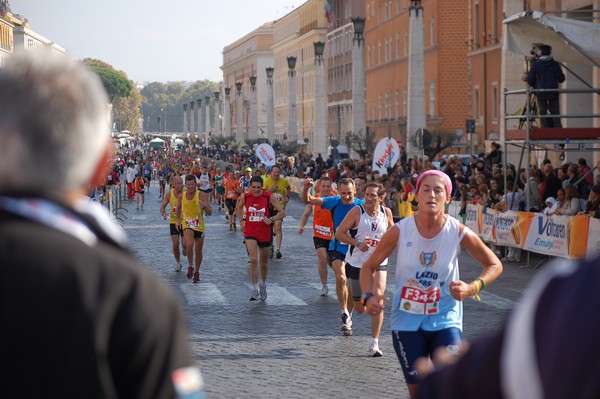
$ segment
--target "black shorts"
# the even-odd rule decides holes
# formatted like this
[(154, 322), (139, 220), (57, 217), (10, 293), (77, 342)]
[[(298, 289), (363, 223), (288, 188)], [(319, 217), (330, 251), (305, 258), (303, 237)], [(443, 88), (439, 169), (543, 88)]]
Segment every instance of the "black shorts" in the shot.
[(338, 251), (334, 250), (329, 250), (328, 253), (330, 262), (332, 263), (334, 260), (338, 260), (345, 261), (346, 255)]
[(313, 237), (313, 241), (315, 249), (324, 248), (328, 250), (329, 246), (331, 240), (328, 240), (323, 238), (317, 237)]
[(216, 186), (216, 194), (221, 195), (225, 194), (225, 187), (223, 186)]
[(249, 236), (244, 238), (246, 239), (244, 240), (253, 240), (257, 242), (257, 246), (261, 248), (267, 248), (272, 246), (272, 239), (268, 242), (264, 242), (260, 241), (253, 237)]
[(201, 191), (208, 194), (208, 193), (212, 192), (212, 188), (207, 188), (209, 189), (198, 189)]
[(183, 236), (183, 231), (181, 230), (177, 230), (176, 225), (175, 223), (170, 223), (170, 235), (178, 235)]
[(236, 207), (237, 199), (233, 199), (227, 198), (225, 202), (226, 202), (226, 206), (229, 212), (229, 215), (233, 215), (233, 214), (235, 211)]
[(187, 228), (183, 230), (192, 230), (194, 234), (194, 238), (203, 238), (204, 234), (204, 232), (202, 232), (188, 228)]

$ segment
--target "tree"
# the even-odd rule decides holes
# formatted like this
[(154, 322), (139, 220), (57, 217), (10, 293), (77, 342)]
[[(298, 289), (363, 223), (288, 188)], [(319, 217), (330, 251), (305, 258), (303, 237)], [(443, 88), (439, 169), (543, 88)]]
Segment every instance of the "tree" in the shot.
[(101, 80), (111, 102), (113, 102), (115, 98), (122, 97), (126, 97), (130, 95), (133, 89), (133, 84), (124, 72), (115, 70), (112, 66), (102, 61), (95, 59), (86, 58), (82, 61), (98, 75)]
[[(437, 154), (453, 146), (457, 140), (456, 133), (442, 130), (435, 130), (431, 132), (425, 132), (430, 134), (430, 142), (424, 141), (425, 147), (423, 150), (425, 155), (429, 157), (430, 160), (433, 160)], [(421, 143), (417, 141), (419, 136), (415, 134), (411, 140), (411, 144), (417, 148), (421, 147)]]
[(365, 132), (361, 131), (357, 132), (348, 134), (346, 138), (346, 145), (351, 149), (358, 153), (361, 159), (365, 160), (368, 154), (372, 155), (375, 149), (376, 144), (374, 141), (375, 135), (368, 130), (367, 128)]
[(132, 90), (131, 94), (126, 97), (116, 97), (113, 102), (113, 114), (116, 125), (120, 131), (127, 130), (137, 133), (139, 129), (138, 122), (141, 118), (140, 106), (142, 98), (140, 94), (137, 90)]

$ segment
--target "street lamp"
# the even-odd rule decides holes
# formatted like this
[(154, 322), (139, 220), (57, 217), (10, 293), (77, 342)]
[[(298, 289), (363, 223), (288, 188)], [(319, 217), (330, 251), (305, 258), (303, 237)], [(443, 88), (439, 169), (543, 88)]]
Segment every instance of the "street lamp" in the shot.
[(297, 117), (296, 94), (296, 75), (295, 68), (297, 60), (297, 57), (291, 56), (287, 57), (287, 61), (289, 70), (288, 72), (289, 82), (289, 91), (288, 114), (288, 140), (293, 143), (296, 143), (298, 139), (297, 128)]
[(235, 82), (236, 88), (236, 141), (243, 142), (243, 136), (242, 125), (243, 121), (242, 96), (242, 82)]
[[(163, 120), (164, 126), (164, 131), (166, 134), (167, 128), (167, 124), (166, 111), (166, 107), (162, 108), (161, 107), (161, 112), (164, 112), (164, 116)], [(160, 119), (159, 121), (159, 132), (160, 130)]]
[(273, 143), (275, 139), (274, 107), (273, 90), (273, 85), (274, 67), (266, 67), (267, 83), (267, 132), (267, 137), (270, 143)]

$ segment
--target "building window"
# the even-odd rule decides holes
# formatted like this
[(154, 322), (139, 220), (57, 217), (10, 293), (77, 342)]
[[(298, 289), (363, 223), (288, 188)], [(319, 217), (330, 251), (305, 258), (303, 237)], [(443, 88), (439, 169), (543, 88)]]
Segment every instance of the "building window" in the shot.
[(491, 31), (491, 38), (492, 44), (493, 44), (497, 43), (498, 39), (497, 24), (498, 2), (497, 0), (493, 0), (492, 3), (492, 8), (491, 12), (492, 16), (491, 23), (492, 28)]
[(396, 34), (396, 58), (399, 58), (400, 56), (400, 36), (397, 32)]
[(480, 44), (480, 40), (481, 32), (480, 34), (479, 15), (479, 5), (477, 2), (474, 7), (474, 21), (473, 25), (474, 31), (474, 46), (475, 48), (479, 48)]
[(406, 117), (407, 117), (407, 90), (405, 87), (403, 90), (403, 116)]
[(492, 119), (493, 123), (498, 123), (499, 107), (498, 85), (498, 83), (493, 81), (492, 86)]
[(480, 114), (480, 93), (479, 86), (475, 86), (474, 89), (473, 102), (474, 100), (473, 108), (474, 112), (473, 112), (475, 120), (476, 120), (476, 124), (479, 124)]
[(407, 56), (408, 54), (408, 34), (405, 30), (404, 35), (404, 55)]
[(435, 44), (435, 21), (434, 17), (431, 17), (430, 22), (430, 46), (432, 46), (432, 48)]
[(400, 92), (396, 91), (395, 96), (395, 119), (398, 120), (399, 118), (399, 102), (400, 104), (399, 97), (399, 93)]
[(429, 93), (429, 99), (430, 117), (432, 118), (436, 116), (436, 108), (435, 110), (436, 104), (436, 97), (435, 82), (431, 82), (430, 84)]
[(379, 40), (378, 45), (378, 57), (377, 64), (380, 65), (381, 63), (381, 43)]

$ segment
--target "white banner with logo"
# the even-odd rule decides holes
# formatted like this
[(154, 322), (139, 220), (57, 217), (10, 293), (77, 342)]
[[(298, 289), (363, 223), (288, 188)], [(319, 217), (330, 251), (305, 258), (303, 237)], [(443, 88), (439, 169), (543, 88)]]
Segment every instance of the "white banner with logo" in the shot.
[(558, 216), (549, 217), (543, 214), (535, 213), (530, 228), (530, 234), (527, 235), (527, 239), (523, 249), (555, 256), (568, 257), (569, 253), (569, 241), (570, 237), (568, 233), (571, 225), (567, 225), (572, 222), (572, 217)]
[(395, 139), (387, 138), (383, 138), (378, 143), (374, 151), (372, 169), (373, 171), (377, 170), (381, 176), (387, 174), (387, 168), (392, 168), (399, 159), (400, 155), (399, 147), (397, 142)]
[(272, 146), (266, 143), (262, 143), (256, 147), (256, 155), (259, 161), (263, 163), (268, 167), (272, 167), (276, 163), (275, 152)]

